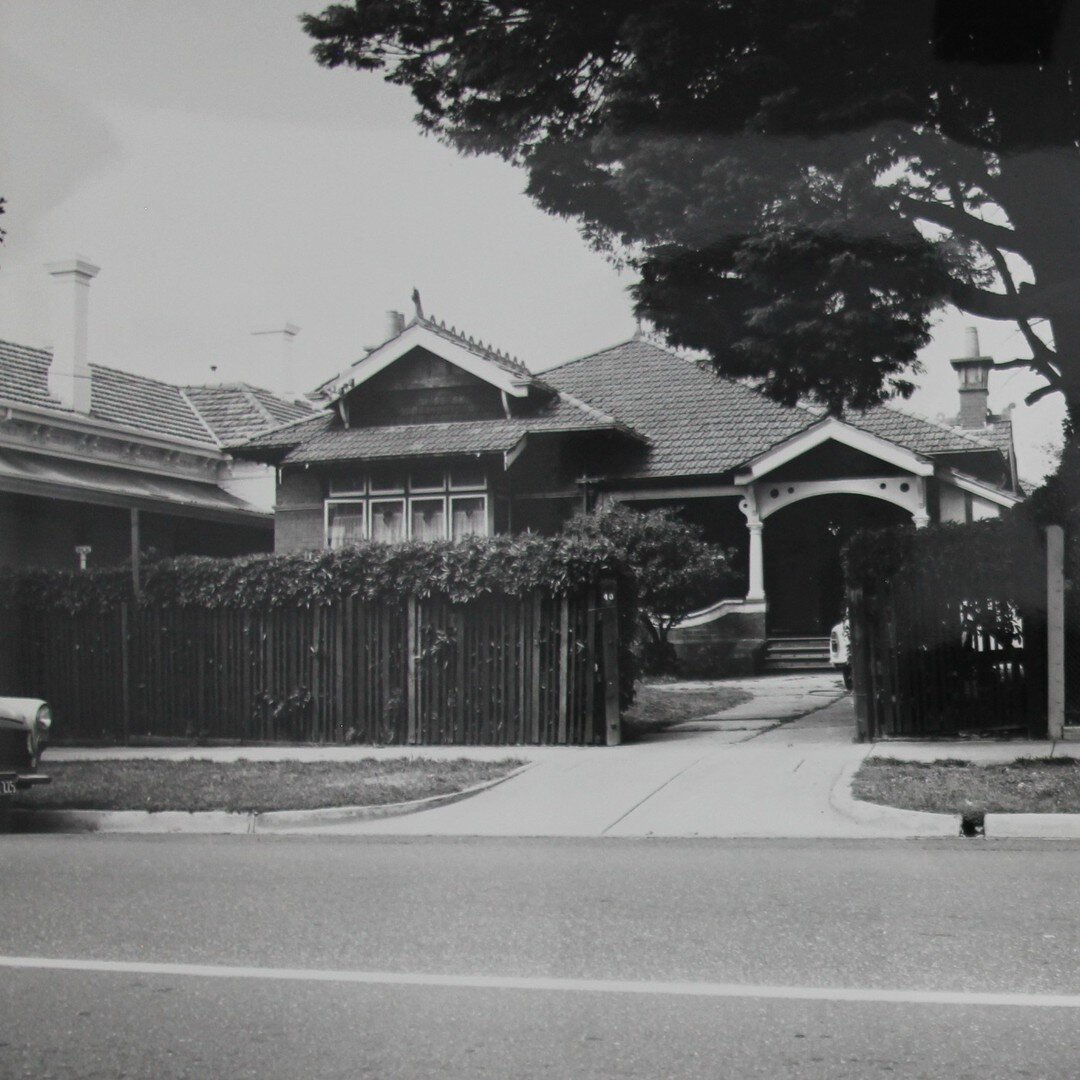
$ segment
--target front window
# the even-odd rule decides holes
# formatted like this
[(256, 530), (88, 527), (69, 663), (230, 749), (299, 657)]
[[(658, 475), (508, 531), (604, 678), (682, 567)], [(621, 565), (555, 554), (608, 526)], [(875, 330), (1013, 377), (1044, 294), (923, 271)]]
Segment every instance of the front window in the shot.
[(488, 533), (486, 496), (455, 496), (450, 499), (451, 507), (451, 519), (452, 538), (455, 540), (474, 535), (482, 536)]
[(335, 549), (350, 546), (365, 537), (365, 503), (361, 500), (336, 500), (327, 504), (327, 543), (330, 548)]
[(364, 474), (341, 475), (330, 479), (330, 496), (326, 501), (326, 545), (331, 548), (342, 548), (365, 539), (388, 543), (412, 539), (426, 541), (490, 534), (486, 476), (480, 463), (471, 460), (449, 466), (424, 463), (413, 465), (408, 470), (381, 465)]
[(389, 500), (372, 500), (370, 504), (371, 523), (369, 533), (371, 539), (382, 542), (391, 543), (400, 541), (406, 538), (405, 505), (403, 498)]
[(411, 499), (410, 506), (410, 534), (412, 539), (426, 541), (446, 538), (446, 515), (444, 498)]

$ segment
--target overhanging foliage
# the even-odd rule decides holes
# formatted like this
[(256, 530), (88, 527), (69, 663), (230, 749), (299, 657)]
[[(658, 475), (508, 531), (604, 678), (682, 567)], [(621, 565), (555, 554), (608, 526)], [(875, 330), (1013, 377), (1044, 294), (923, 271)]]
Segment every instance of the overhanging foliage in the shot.
[(1006, 599), (1021, 607), (1036, 609), (1045, 605), (1045, 563), (1033, 554), (1044, 543), (1038, 527), (1028, 514), (1015, 513), (1006, 517), (967, 524), (945, 524), (922, 529), (906, 528), (857, 532), (846, 544), (842, 555), (847, 584), (875, 596), (885, 585), (894, 590), (908, 589), (943, 602)]
[(492, 153), (528, 170), (528, 192), (545, 212), (576, 220), (586, 240), (640, 270), (636, 308), (678, 345), (707, 350), (721, 372), (752, 378), (780, 401), (812, 396), (834, 411), (911, 393), (917, 351), (928, 343), (933, 312), (948, 303), (977, 316), (1016, 322), (1025, 354), (1001, 363), (1030, 367), (1042, 380), (1028, 400), (1063, 391), (1075, 428), (1080, 422), (1080, 319), (1072, 299), (1080, 260), (1080, 6), (1057, 0), (994, 3), (987, 0), (909, 0), (901, 5), (859, 0), (718, 3), (713, 0), (510, 0), (352, 1), (302, 19), (319, 63), (375, 71), (414, 94), (418, 124), (466, 154)]
[[(601, 538), (524, 536), (516, 537), (471, 538), (460, 542), (414, 542), (392, 545), (367, 542), (343, 550), (279, 556), (259, 555), (230, 559), (184, 557), (152, 563), (145, 568), (140, 602), (149, 605), (250, 609), (287, 606), (310, 607), (331, 602), (336, 596), (355, 595), (367, 600), (399, 600), (410, 594), (425, 597), (439, 594), (454, 602), (466, 602), (488, 594), (522, 596), (537, 592), (560, 595), (597, 583), (606, 573), (628, 577), (613, 544)], [(5, 602), (70, 611), (109, 610), (124, 600), (134, 601), (129, 570), (113, 569), (79, 573), (39, 570), (3, 573), (0, 582)]]

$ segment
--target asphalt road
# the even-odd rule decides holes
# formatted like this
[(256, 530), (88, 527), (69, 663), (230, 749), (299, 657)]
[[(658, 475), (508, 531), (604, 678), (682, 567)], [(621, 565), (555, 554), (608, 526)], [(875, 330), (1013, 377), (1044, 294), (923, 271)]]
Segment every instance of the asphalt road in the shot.
[(1068, 843), (956, 841), (910, 842), (327, 839), (6, 836), (0, 844), (0, 1077), (534, 1077), (559, 1078), (926, 1077), (930, 1078), (1075, 1077), (1080, 1073), (1080, 846)]

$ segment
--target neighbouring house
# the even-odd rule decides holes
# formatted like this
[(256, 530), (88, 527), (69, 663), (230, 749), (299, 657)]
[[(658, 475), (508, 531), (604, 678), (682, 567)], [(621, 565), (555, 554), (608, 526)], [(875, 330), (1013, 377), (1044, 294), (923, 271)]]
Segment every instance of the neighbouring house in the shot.
[(573, 512), (617, 501), (645, 508), (667, 508), (702, 526), (707, 537), (734, 550), (745, 581), (737, 597), (718, 597), (671, 633), (687, 672), (719, 673), (827, 659), (826, 633), (843, 611), (839, 546), (856, 527), (969, 520), (997, 514), (1021, 500), (1009, 419), (987, 412), (987, 380), (992, 358), (981, 356), (972, 330), (966, 355), (953, 362), (960, 376), (960, 416), (956, 423), (931, 422), (887, 406), (835, 418), (812, 408), (783, 406), (641, 336), (534, 375), (517, 360), (423, 314), (418, 303), (415, 319), (392, 313), (387, 340), (317, 389), (324, 411), (261, 434), (231, 449), (236, 456), (276, 467), (275, 550), (285, 552), (343, 546), (364, 538), (388, 541), (524, 531), (554, 532)]
[(181, 386), (88, 362), (88, 286), (99, 269), (79, 258), (48, 267), (55, 283), (58, 317), (51, 351), (0, 341), (0, 565), (15, 567), (77, 568), (117, 565), (151, 549), (159, 555), (196, 554), (229, 556), (272, 549), (274, 474), (268, 466), (234, 460), (224, 446), (313, 413), (311, 407), (246, 384)]

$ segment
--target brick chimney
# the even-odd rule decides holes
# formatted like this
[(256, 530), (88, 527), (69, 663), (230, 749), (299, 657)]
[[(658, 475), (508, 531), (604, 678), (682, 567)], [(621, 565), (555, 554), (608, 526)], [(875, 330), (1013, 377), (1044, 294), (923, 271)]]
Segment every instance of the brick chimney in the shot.
[(980, 354), (977, 328), (969, 326), (966, 330), (966, 355), (950, 360), (951, 365), (958, 374), (960, 407), (958, 421), (960, 427), (969, 429), (984, 428), (988, 421), (988, 377), (994, 358)]
[(403, 333), (405, 326), (405, 319), (404, 314), (395, 310), (386, 311), (386, 336), (385, 341), (389, 341)]
[(88, 415), (91, 408), (91, 373), (88, 357), (88, 298), (90, 281), (98, 274), (100, 268), (79, 257), (46, 265), (46, 269), (55, 281), (53, 300), (53, 358), (48, 371), (48, 391), (64, 408)]

